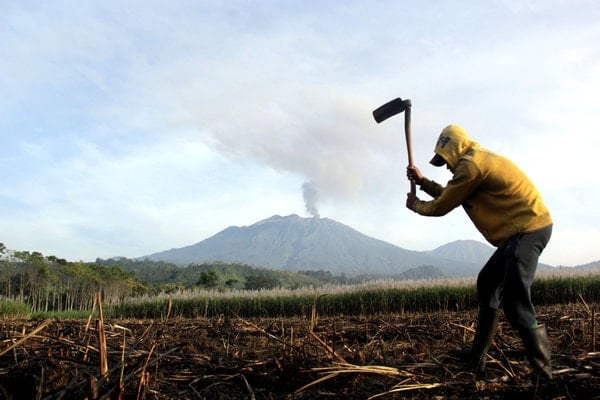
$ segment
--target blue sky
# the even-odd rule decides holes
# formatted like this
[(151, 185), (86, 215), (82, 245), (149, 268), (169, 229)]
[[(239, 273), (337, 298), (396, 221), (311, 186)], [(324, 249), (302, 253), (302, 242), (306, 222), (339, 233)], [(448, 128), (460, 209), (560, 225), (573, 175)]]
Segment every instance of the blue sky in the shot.
[(0, 170), (0, 240), (10, 249), (39, 251), (74, 261), (119, 256), (134, 257), (196, 243), (231, 225), (248, 225), (276, 214), (310, 216), (302, 189), (310, 189), (312, 210), (375, 237), (411, 250), (429, 250), (456, 239), (484, 240), (459, 208), (443, 218), (423, 218), (405, 208), (407, 162), (402, 115), (377, 126), (370, 111), (394, 97), (410, 98), (413, 103), (412, 123), (414, 160), (424, 174), (444, 184), (450, 173), (427, 164), (439, 131), (451, 122), (461, 124), (479, 143), (512, 159), (536, 182), (556, 221), (553, 237), (541, 260), (552, 265), (576, 265), (599, 260), (600, 218), (600, 179), (597, 174), (600, 77), (600, 3), (596, 1), (549, 1), (378, 1), (316, 2), (272, 1), (102, 1), (4, 2), (0, 23)]

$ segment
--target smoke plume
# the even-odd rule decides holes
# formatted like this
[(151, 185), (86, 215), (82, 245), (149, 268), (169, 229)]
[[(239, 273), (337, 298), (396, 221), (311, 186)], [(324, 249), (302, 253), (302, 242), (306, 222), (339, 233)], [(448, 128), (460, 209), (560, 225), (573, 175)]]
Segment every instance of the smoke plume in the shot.
[(305, 182), (302, 186), (303, 192), (303, 196), (305, 204), (306, 211), (314, 217), (319, 218), (319, 214), (317, 205), (318, 199), (318, 193), (314, 183), (310, 182)]

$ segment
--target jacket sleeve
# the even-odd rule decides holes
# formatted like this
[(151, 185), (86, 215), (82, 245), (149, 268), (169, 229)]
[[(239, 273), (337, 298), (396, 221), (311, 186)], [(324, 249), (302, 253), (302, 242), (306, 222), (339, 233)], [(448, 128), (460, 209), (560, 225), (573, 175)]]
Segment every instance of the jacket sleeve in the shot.
[(445, 215), (455, 208), (462, 204), (473, 192), (482, 181), (480, 171), (474, 163), (466, 160), (461, 160), (457, 165), (452, 179), (444, 187), (430, 180), (425, 180), (420, 188), (435, 198), (430, 201), (423, 201), (417, 200), (413, 206), (413, 211), (425, 216), (441, 216)]
[(443, 192), (444, 188), (443, 186), (438, 183), (434, 181), (424, 177), (421, 185), (420, 188), (422, 190), (431, 196), (431, 197), (436, 198)]

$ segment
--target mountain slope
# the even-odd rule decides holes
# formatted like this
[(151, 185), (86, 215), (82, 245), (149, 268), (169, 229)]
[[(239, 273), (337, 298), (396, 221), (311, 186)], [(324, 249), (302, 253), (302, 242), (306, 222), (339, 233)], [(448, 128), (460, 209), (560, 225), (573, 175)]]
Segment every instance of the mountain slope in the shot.
[(432, 256), (439, 258), (449, 259), (461, 262), (481, 264), (483, 267), (483, 263), (492, 255), (495, 250), (495, 248), (480, 242), (472, 240), (458, 240), (446, 244), (428, 252), (426, 252)]
[[(426, 252), (432, 256), (445, 259), (449, 259), (467, 264), (473, 263), (478, 265), (479, 268), (483, 267), (496, 249), (489, 245), (473, 240), (458, 240), (446, 244), (428, 252)], [(543, 271), (552, 270), (555, 268), (545, 263), (539, 263), (536, 271)]]
[(252, 265), (292, 271), (307, 270), (327, 270), (334, 274), (345, 274), (351, 276), (368, 273), (388, 276), (399, 274), (409, 269), (425, 265), (436, 267), (449, 277), (460, 276), (470, 276), (481, 266), (473, 263), (440, 258), (426, 252), (411, 251), (365, 235), (343, 224), (327, 218), (303, 218), (296, 215), (284, 216), (275, 216), (244, 227), (229, 227), (209, 238), (193, 245), (152, 254), (140, 258), (174, 263), (182, 265), (214, 261), (237, 262)]

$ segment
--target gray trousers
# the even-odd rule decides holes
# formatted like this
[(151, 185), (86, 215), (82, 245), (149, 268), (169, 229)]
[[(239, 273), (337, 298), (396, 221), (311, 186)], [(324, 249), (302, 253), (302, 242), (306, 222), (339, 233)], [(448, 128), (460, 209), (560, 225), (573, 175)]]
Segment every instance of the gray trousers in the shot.
[(516, 234), (503, 245), (496, 250), (479, 273), (477, 281), (477, 294), (480, 307), (486, 307), (497, 309), (502, 306), (507, 319), (513, 328), (530, 328), (536, 325), (536, 312), (531, 300), (530, 290), (537, 267), (539, 257), (550, 239), (552, 232), (552, 225), (545, 228), (532, 232)]

